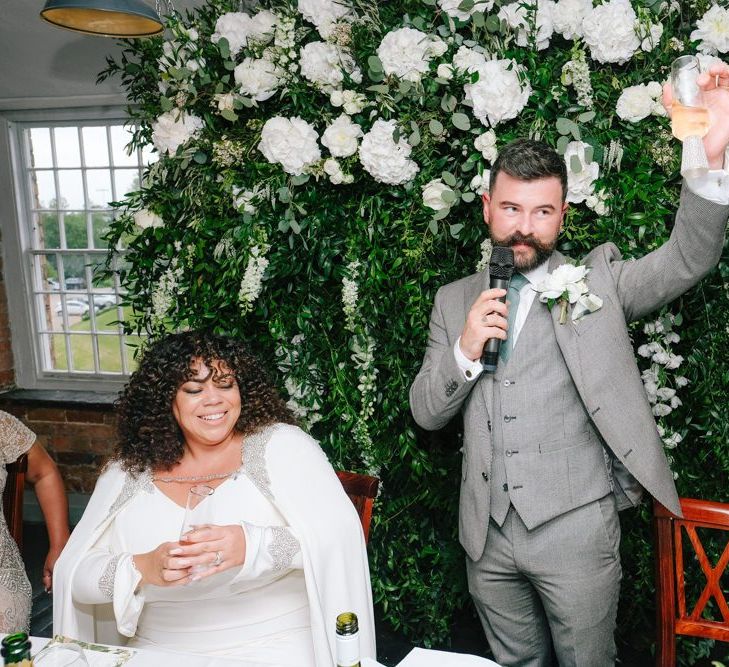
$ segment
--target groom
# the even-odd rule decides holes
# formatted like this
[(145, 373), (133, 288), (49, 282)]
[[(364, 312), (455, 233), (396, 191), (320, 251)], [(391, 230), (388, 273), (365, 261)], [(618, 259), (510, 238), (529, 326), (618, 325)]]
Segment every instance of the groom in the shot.
[[(414, 419), (426, 430), (440, 429), (459, 411), (463, 412), (464, 434), (459, 526), (460, 541), (466, 551), (469, 588), (496, 661), (505, 666), (550, 666), (553, 649), (561, 667), (604, 667), (615, 664), (614, 630), (621, 575), (619, 510), (639, 504), (643, 488), (676, 514), (680, 513), (678, 497), (635, 360), (626, 324), (644, 317), (694, 286), (719, 260), (729, 208), (729, 176), (718, 170), (684, 184), (672, 236), (662, 247), (635, 261), (625, 261), (610, 242), (593, 250), (581, 263), (591, 268), (586, 280), (590, 292), (602, 299), (602, 307), (575, 322), (560, 323), (560, 308), (548, 309), (532, 288), (568, 259), (554, 249), (565, 217), (567, 178), (564, 160), (543, 142), (519, 139), (505, 146), (492, 167), (489, 193), (483, 196), (483, 214), (494, 244), (513, 248), (516, 268), (505, 305), (498, 300), (505, 290), (489, 289), (488, 270), (442, 287), (436, 295), (424, 363), (409, 392)], [(729, 134), (729, 66), (720, 63), (701, 79), (713, 123), (704, 143), (711, 170), (721, 169)], [(485, 373), (479, 360), (485, 343), (492, 338), (501, 339), (501, 358), (494, 373)], [(670, 107), (669, 88), (663, 100)]]

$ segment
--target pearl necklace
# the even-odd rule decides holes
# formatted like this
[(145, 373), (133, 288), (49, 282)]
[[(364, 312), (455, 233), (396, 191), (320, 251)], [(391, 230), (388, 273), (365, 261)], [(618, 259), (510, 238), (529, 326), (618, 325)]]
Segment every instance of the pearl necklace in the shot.
[[(164, 477), (156, 476), (152, 480), (164, 483), (181, 482), (199, 482), (210, 481), (229, 478), (230, 477), (236, 477), (243, 467), (242, 465), (232, 471), (221, 473), (214, 473), (206, 475), (192, 476), (176, 476)], [(243, 453), (243, 443), (241, 443), (240, 452), (242, 461)]]

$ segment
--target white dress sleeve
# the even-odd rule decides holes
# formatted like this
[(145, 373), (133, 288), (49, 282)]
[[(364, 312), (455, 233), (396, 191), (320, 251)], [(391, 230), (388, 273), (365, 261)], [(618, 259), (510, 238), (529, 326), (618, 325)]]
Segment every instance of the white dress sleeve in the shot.
[(134, 565), (132, 553), (112, 553), (107, 530), (97, 544), (86, 553), (76, 569), (72, 582), (72, 596), (75, 601), (82, 604), (99, 604), (112, 603), (118, 630), (121, 634), (130, 637), (135, 634), (138, 620), (144, 605), (144, 597), (143, 588), (139, 586), (141, 579), (141, 575)]
[(263, 578), (270, 578), (282, 575), (289, 571), (303, 568), (303, 563), (300, 544), (298, 539), (289, 527), (279, 526), (260, 526), (246, 522), (241, 522), (246, 537), (246, 556), (244, 564), (234, 579), (233, 584), (241, 584), (245, 582), (254, 582)]

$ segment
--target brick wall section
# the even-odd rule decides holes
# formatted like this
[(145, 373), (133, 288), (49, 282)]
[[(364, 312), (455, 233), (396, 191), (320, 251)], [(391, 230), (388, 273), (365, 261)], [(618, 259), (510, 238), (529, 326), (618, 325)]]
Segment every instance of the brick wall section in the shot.
[(38, 440), (47, 450), (57, 464), (65, 483), (67, 492), (91, 493), (102, 466), (112, 452), (115, 442), (115, 415), (112, 408), (97, 408), (43, 407), (2, 400), (0, 394), (0, 408), (15, 415), (37, 434)]

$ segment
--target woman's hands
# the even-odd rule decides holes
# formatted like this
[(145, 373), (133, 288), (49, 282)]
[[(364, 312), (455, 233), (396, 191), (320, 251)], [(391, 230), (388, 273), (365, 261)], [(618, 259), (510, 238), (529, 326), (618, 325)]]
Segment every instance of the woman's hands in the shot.
[[(239, 567), (245, 562), (246, 548), (245, 534), (241, 525), (229, 525), (225, 526), (207, 525), (198, 527), (186, 534), (185, 541), (161, 543), (155, 550), (142, 554), (138, 554), (133, 557), (135, 566), (142, 575), (142, 584), (150, 584), (158, 586), (178, 586), (202, 579), (234, 567)], [(204, 571), (191, 571), (194, 566), (207, 567)]]
[(44, 563), (42, 578), (43, 585), (46, 592), (50, 593), (52, 590), (52, 577), (55, 564), (59, 557), (63, 547), (51, 547), (49, 550)]

